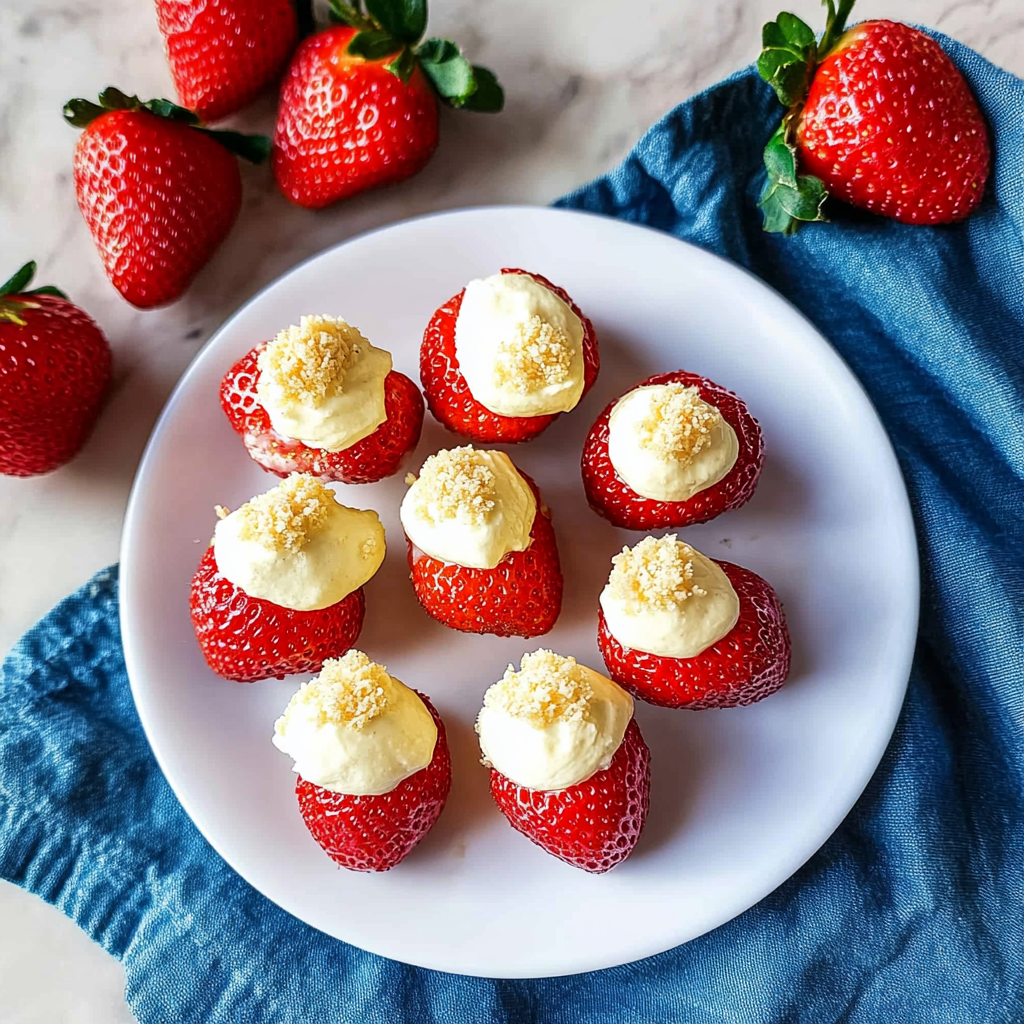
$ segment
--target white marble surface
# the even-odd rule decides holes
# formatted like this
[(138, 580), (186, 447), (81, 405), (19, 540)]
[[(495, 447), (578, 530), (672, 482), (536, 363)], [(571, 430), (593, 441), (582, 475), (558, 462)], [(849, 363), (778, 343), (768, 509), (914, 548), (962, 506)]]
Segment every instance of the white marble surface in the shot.
[[(0, 479), (0, 651), (6, 651), (30, 624), (98, 569), (116, 560), (122, 515), (135, 468), (150, 428), (175, 382), (203, 342), (237, 306), (296, 262), (355, 233), (421, 212), (492, 202), (545, 202), (614, 165), (650, 123), (672, 106), (757, 56), (760, 25), (778, 12), (780, 0), (636, 0), (625, 6), (613, 0), (432, 0), (432, 31), (458, 39), (473, 59), (493, 67), (507, 88), (507, 111), (496, 118), (445, 112), (440, 152), (414, 181), (313, 214), (292, 207), (277, 193), (267, 170), (244, 168), (245, 196), (242, 217), (226, 243), (184, 298), (163, 311), (138, 312), (123, 302), (106, 281), (72, 195), (71, 159), (76, 133), (60, 120), (61, 105), (70, 96), (92, 96), (108, 83), (148, 96), (172, 94), (150, 0), (0, 0), (0, 280), (31, 257), (41, 265), (38, 283), (56, 283), (100, 322), (115, 349), (115, 388), (98, 428), (81, 456), (62, 471), (34, 480)], [(121, 967), (54, 910), (6, 883), (0, 883), (0, 1018), (5, 1024), (114, 1023), (133, 1020), (124, 1000)], [(998, 64), (1024, 76), (1024, 4), (1016, 0), (860, 0), (858, 17), (888, 17), (931, 24), (973, 46)], [(268, 98), (235, 120), (247, 129), (270, 131), (274, 102)], [(786, 6), (817, 26), (822, 15), (815, 0), (795, 0)]]

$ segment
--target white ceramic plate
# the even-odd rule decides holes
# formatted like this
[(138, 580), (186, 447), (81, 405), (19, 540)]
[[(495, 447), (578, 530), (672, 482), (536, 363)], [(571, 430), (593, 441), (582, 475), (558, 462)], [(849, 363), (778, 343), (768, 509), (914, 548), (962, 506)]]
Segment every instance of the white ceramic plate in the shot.
[[(622, 964), (681, 944), (731, 919), (777, 887), (820, 847), (858, 798), (882, 755), (904, 698), (919, 612), (917, 553), (907, 498), (891, 445), (859, 384), (817, 331), (778, 295), (739, 268), (661, 233), (605, 218), (540, 208), (484, 208), (415, 219), (350, 241), (305, 262), (255, 297), (216, 333), (181, 380), (149, 442), (129, 504), (122, 549), (121, 618), (127, 664), (138, 709), (159, 763), (183, 805), (210, 842), (243, 877), (289, 912), (331, 935), (390, 958), (445, 971), (497, 977), (552, 976)], [(455, 772), (450, 800), (435, 829), (398, 868), (379, 876), (335, 868), (304, 829), (294, 795), (290, 761), (270, 744), (273, 724), (300, 680), (231, 684), (208, 671), (192, 634), (187, 603), (189, 580), (213, 531), (215, 503), (233, 507), (277, 482), (252, 463), (217, 405), (221, 374), (249, 348), (310, 311), (342, 314), (394, 356), (395, 367), (417, 379), (419, 338), (433, 310), (466, 283), (509, 265), (539, 272), (565, 288), (595, 323), (600, 343), (602, 374), (588, 399), (533, 443), (509, 450), (552, 505), (566, 581), (565, 603), (557, 628), (540, 642), (461, 635), (433, 622), (420, 610), (409, 584), (398, 511), (404, 474), (377, 484), (338, 488), (344, 503), (377, 509), (386, 526), (390, 554), (367, 590), (367, 615), (359, 647), (434, 699), (448, 727)], [(684, 533), (704, 553), (748, 566), (772, 582), (785, 604), (795, 652), (791, 679), (779, 693), (750, 708), (695, 713), (637, 706), (637, 718), (652, 751), (651, 812), (633, 857), (605, 876), (592, 876), (555, 861), (509, 827), (491, 801), (472, 726), (483, 692), (519, 654), (543, 645), (602, 669), (595, 638), (596, 602), (614, 553), (640, 536), (614, 529), (587, 509), (577, 466), (584, 433), (609, 399), (654, 372), (681, 368), (706, 375), (742, 396), (765, 430), (767, 457), (759, 488), (747, 507)], [(412, 469), (434, 450), (459, 444), (428, 416)]]

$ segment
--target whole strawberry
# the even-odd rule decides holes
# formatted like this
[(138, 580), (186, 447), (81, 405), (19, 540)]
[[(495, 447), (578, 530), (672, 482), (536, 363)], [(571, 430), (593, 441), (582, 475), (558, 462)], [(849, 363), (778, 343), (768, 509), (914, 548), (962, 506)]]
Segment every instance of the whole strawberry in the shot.
[(934, 38), (906, 25), (887, 21), (869, 21), (843, 31), (854, 0), (825, 0), (829, 11), (826, 31), (818, 44), (810, 27), (791, 14), (780, 14), (777, 21), (765, 24), (758, 68), (789, 110), (764, 151), (769, 180), (761, 200), (766, 230), (793, 233), (802, 221), (824, 221), (823, 204), (829, 193), (856, 206), (911, 224), (938, 224), (964, 220), (981, 202), (992, 159), (986, 123), (964, 78)]
[(125, 299), (141, 309), (159, 306), (179, 298), (231, 229), (241, 205), (241, 180), (235, 155), (257, 162), (266, 157), (270, 142), (264, 137), (206, 130), (194, 114), (165, 100), (140, 101), (111, 87), (102, 92), (99, 105), (80, 99), (71, 100), (63, 109), (66, 121), (83, 129), (74, 154), (74, 178), (77, 201), (98, 249), (108, 277)]
[(157, 17), (175, 87), (181, 103), (205, 121), (214, 121), (232, 114), (248, 104), (267, 86), (277, 81), (298, 41), (298, 25), (293, 0), (156, 0)]
[(28, 476), (49, 472), (71, 459), (79, 451), (94, 423), (111, 376), (111, 352), (107, 340), (95, 322), (54, 287), (28, 288), (37, 265), (30, 261), (0, 287), (0, 474)]
[(503, 104), (503, 92), (490, 70), (469, 64), (454, 43), (440, 39), (423, 39), (427, 18), (426, 0), (367, 0), (365, 13), (359, 0), (352, 4), (331, 0), (332, 15), (342, 24), (308, 37), (299, 47), (284, 78), (273, 144), (272, 166), (279, 188), (289, 199), (304, 207), (318, 208), (367, 189), (403, 180), (423, 169), (438, 144), (437, 99), (455, 107), (484, 112), (499, 111)]

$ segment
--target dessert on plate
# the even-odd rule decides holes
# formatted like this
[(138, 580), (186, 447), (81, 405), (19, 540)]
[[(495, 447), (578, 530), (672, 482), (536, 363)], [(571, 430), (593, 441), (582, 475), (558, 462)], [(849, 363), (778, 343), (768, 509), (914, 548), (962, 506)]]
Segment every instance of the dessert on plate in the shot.
[(425, 331), (421, 347), (420, 372), (427, 403), (434, 416), (449, 430), (481, 443), (509, 443), (526, 441), (540, 434), (560, 413), (571, 411), (592, 386), (600, 369), (597, 341), (593, 326), (565, 292), (544, 277), (521, 270), (504, 268), (499, 274), (469, 282), (463, 291), (438, 308)]
[(299, 325), (289, 326), (268, 343), (257, 345), (225, 374), (220, 387), (220, 402), (234, 430), (240, 435), (251, 457), (265, 469), (282, 477), (294, 472), (309, 473), (324, 480), (352, 483), (374, 482), (397, 472), (403, 457), (417, 445), (422, 425), (423, 401), (415, 382), (392, 368), (391, 354), (372, 345), (356, 328), (337, 316), (302, 316)]
[(388, 674), (386, 669), (355, 649), (339, 659), (326, 659), (319, 676), (302, 685), (276, 723), (273, 744), (293, 758), (299, 808), (306, 825), (315, 840), (335, 862), (353, 871), (386, 871), (400, 862), (434, 825), (446, 802), (451, 784), (451, 765), (443, 722), (429, 699)]
[(610, 679), (568, 658), (543, 649), (523, 655), (519, 672), (510, 664), (502, 679), (487, 689), (476, 726), (485, 765), (491, 768), (491, 793), (509, 824), (547, 852), (573, 866), (594, 873), (603, 873), (630, 856), (645, 823), (649, 805), (649, 750), (633, 717), (633, 702), (628, 693)]
[(190, 600), (191, 617), (198, 642), (212, 671), (240, 683), (320, 669), (325, 659), (340, 657), (356, 642), (364, 617), (363, 585), (374, 575), (385, 557), (385, 533), (376, 513), (341, 506), (333, 492), (310, 475), (294, 475), (233, 511), (217, 509), (223, 516), (192, 580)]
[(540, 636), (553, 628), (561, 608), (563, 581), (551, 518), (532, 479), (519, 471), (505, 453), (464, 447), (439, 451), (426, 460), (418, 478), (412, 476), (399, 513), (407, 539), (408, 558), (415, 592), (423, 608), (440, 623), (465, 632), (528, 637)]
[(753, 494), (763, 465), (762, 433), (757, 423), (739, 397), (701, 376), (680, 371), (650, 377), (613, 402), (599, 415), (585, 442), (582, 457), (582, 478), (590, 507), (618, 527), (641, 530), (682, 526), (708, 521), (723, 512), (745, 504)]
[(647, 537), (614, 557), (610, 577), (600, 596), (598, 643), (611, 678), (640, 699), (665, 707), (699, 709), (729, 707), (753, 703), (776, 691), (785, 682), (790, 666), (790, 640), (782, 607), (772, 587), (755, 572), (731, 563), (714, 561), (671, 535), (660, 538)]

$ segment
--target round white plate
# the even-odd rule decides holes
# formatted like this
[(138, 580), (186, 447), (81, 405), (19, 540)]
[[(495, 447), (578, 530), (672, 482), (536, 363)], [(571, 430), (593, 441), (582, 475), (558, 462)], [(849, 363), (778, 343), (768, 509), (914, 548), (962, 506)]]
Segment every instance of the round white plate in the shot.
[[(846, 366), (811, 325), (784, 300), (740, 268), (661, 233), (593, 215), (539, 208), (483, 208), (414, 219), (349, 241), (297, 267), (254, 298), (215, 334), (185, 374), (153, 433), (131, 494), (122, 547), (121, 618), (127, 666), (140, 716), (161, 767), (188, 813), (219, 853), (250, 883), (290, 913), (333, 936), (397, 960), (450, 972), (497, 977), (559, 976), (622, 964), (681, 944), (731, 919), (777, 887), (820, 847), (858, 798), (883, 753), (904, 697), (919, 613), (917, 552), (908, 501), (892, 449), (872, 407)], [(542, 273), (567, 290), (597, 327), (603, 368), (591, 395), (537, 440), (509, 452), (536, 479), (553, 511), (566, 584), (564, 609), (553, 633), (534, 641), (463, 635), (437, 624), (420, 610), (409, 583), (398, 511), (404, 474), (375, 485), (338, 486), (342, 502), (379, 511), (391, 548), (380, 572), (366, 587), (366, 624), (358, 646), (400, 678), (431, 696), (447, 724), (455, 769), (451, 798), (436, 827), (399, 867), (380, 876), (337, 869), (309, 836), (297, 811), (290, 760), (271, 745), (272, 726), (300, 679), (238, 685), (209, 672), (193, 636), (188, 611), (189, 580), (215, 527), (214, 504), (234, 507), (277, 482), (253, 464), (218, 406), (218, 381), (236, 358), (306, 312), (341, 314), (394, 356), (395, 367), (417, 380), (419, 338), (434, 309), (470, 280), (510, 266)], [(614, 529), (587, 508), (577, 467), (583, 437), (606, 401), (652, 373), (681, 368), (701, 373), (742, 395), (765, 432), (767, 456), (759, 488), (749, 505), (684, 534), (707, 555), (748, 565), (775, 585), (785, 606), (793, 641), (792, 677), (779, 693), (750, 708), (692, 713), (637, 705), (637, 719), (652, 750), (651, 812), (632, 858), (608, 874), (593, 877), (553, 859), (509, 827), (491, 800), (472, 727), (484, 690), (521, 654), (543, 645), (601, 669), (595, 638), (597, 598), (615, 553), (640, 535)], [(428, 416), (412, 469), (430, 453), (459, 443)]]

